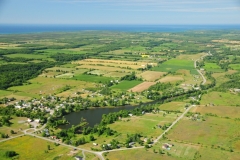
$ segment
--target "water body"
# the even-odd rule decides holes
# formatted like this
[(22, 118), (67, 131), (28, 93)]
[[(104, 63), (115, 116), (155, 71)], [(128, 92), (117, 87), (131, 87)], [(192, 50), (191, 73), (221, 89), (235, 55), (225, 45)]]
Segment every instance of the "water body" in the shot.
[(240, 30), (240, 25), (18, 25), (0, 24), (0, 34), (18, 34), (33, 33), (54, 32), (67, 32), (86, 31), (90, 30), (95, 31), (114, 31), (135, 32), (179, 32), (193, 30)]
[(73, 125), (78, 125), (80, 122), (81, 118), (82, 118), (86, 119), (89, 124), (89, 126), (94, 126), (95, 124), (99, 124), (102, 118), (102, 115), (105, 114), (111, 113), (113, 112), (117, 112), (121, 110), (132, 110), (138, 106), (122, 106), (124, 107), (107, 108), (97, 108), (86, 110), (81, 111), (77, 112), (74, 112), (67, 115), (65, 115), (65, 117), (70, 123), (70, 124), (62, 126), (59, 128), (65, 129), (69, 128)]

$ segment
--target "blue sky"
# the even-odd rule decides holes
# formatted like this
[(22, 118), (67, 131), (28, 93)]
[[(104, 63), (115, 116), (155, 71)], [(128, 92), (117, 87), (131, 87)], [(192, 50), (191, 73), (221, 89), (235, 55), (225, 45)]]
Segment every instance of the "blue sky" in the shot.
[(0, 24), (240, 24), (240, 0), (0, 0)]

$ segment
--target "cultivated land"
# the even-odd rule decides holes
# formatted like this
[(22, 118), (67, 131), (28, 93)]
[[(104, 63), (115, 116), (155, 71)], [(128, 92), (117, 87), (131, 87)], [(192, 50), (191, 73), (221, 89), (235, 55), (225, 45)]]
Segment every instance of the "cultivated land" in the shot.
[[(95, 31), (67, 33), (51, 33), (12, 35), (0, 35), (0, 42), (0, 155), (1, 159), (8, 159), (5, 155), (7, 151), (14, 151), (18, 154), (11, 159), (73, 159), (77, 155), (82, 157), (86, 160), (109, 159), (167, 159), (239, 159), (240, 155), (239, 125), (240, 108), (240, 65), (240, 46), (239, 31), (228, 31), (193, 31), (174, 33), (142, 33)], [(98, 125), (90, 127), (84, 119), (76, 125), (64, 130), (59, 127), (68, 123), (64, 116), (73, 112), (80, 112), (95, 107), (99, 109), (107, 107), (127, 106), (126, 105), (141, 106), (135, 109), (104, 115)]]

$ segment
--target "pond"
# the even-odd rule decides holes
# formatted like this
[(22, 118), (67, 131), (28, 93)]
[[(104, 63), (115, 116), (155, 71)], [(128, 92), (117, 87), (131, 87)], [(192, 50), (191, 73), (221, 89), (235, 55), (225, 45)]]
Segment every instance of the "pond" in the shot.
[(86, 119), (89, 124), (89, 126), (93, 127), (95, 124), (99, 124), (101, 121), (103, 113), (104, 114), (112, 113), (113, 112), (117, 112), (121, 110), (132, 110), (138, 106), (132, 106), (128, 105), (130, 106), (126, 106), (111, 108), (97, 108), (85, 110), (77, 112), (74, 112), (67, 115), (65, 115), (66, 121), (67, 119), (70, 124), (59, 127), (63, 129), (67, 129), (69, 128), (73, 125), (78, 125), (80, 123), (81, 119), (82, 118)]

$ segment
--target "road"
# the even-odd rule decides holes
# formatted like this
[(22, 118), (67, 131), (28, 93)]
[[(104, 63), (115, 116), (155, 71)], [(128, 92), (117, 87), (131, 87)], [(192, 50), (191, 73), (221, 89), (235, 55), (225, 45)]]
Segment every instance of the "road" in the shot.
[(154, 144), (158, 142), (163, 136), (163, 135), (169, 131), (179, 120), (183, 118), (186, 113), (193, 107), (196, 105), (192, 105), (186, 109), (183, 113), (183, 114), (180, 115), (171, 125), (172, 126), (170, 126), (159, 136), (158, 137), (158, 138), (154, 140)]
[(197, 61), (198, 61), (202, 58), (205, 58), (203, 57), (210, 55), (208, 54), (205, 55), (194, 61), (194, 66), (195, 68), (201, 76), (203, 80), (202, 84), (203, 86), (206, 82), (206, 79), (203, 74), (202, 74), (200, 70), (197, 69), (197, 63), (196, 65)]

